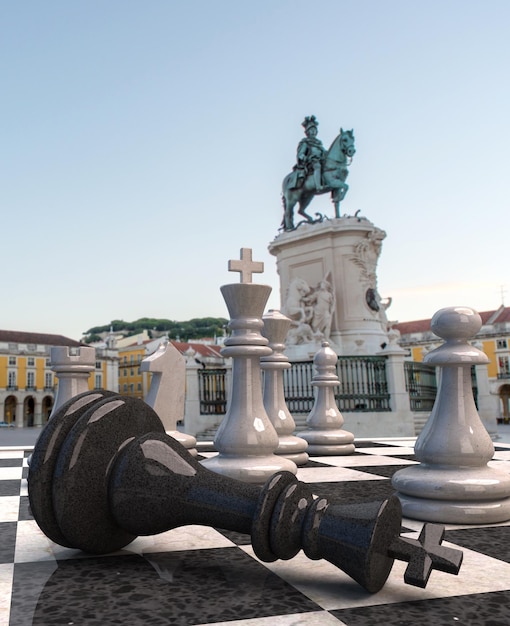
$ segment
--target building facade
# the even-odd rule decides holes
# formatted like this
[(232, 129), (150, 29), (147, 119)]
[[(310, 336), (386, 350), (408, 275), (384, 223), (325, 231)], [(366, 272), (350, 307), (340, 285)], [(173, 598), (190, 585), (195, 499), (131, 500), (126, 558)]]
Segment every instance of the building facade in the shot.
[[(7, 426), (41, 426), (46, 423), (51, 413), (58, 390), (58, 378), (51, 368), (51, 347), (66, 347), (71, 351), (85, 345), (80, 342), (61, 335), (0, 330), (0, 422), (4, 422)], [(100, 388), (118, 391), (118, 362), (117, 351), (106, 345), (96, 349), (95, 369), (88, 381), (89, 389)]]

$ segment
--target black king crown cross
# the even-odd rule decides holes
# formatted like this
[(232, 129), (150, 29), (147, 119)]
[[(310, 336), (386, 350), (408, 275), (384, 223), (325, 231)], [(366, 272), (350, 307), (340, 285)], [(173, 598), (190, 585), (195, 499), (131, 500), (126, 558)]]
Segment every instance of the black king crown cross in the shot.
[(102, 391), (93, 391), (77, 396), (62, 406), (43, 429), (32, 455), (28, 477), (30, 502), (33, 514), (42, 531), (56, 543), (96, 554), (112, 552), (128, 544), (138, 535), (150, 535), (188, 524), (201, 524), (250, 534), (255, 555), (263, 561), (293, 558), (301, 548), (310, 559), (324, 558), (340, 568), (370, 592), (377, 592), (387, 580), (395, 558), (409, 562), (404, 579), (408, 583), (425, 588), (432, 569), (458, 574), (463, 553), (440, 545), (444, 535), (443, 526), (426, 524), (418, 540), (400, 537), (401, 507), (396, 495), (382, 502), (351, 504), (332, 503), (312, 493), (309, 487), (289, 472), (275, 473), (262, 488), (213, 473), (202, 466), (175, 440), (166, 434), (157, 414), (142, 401)]

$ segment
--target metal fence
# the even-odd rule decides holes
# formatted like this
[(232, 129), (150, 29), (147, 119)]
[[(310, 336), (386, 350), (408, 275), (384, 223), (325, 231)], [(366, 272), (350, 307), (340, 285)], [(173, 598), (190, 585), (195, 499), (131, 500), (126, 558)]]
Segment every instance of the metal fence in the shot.
[[(334, 391), (338, 407), (341, 411), (352, 412), (390, 411), (390, 398), (386, 375), (386, 357), (372, 356), (346, 356), (338, 358), (336, 371), (340, 381), (339, 387)], [(293, 362), (291, 368), (283, 371), (285, 396), (288, 407), (291, 413), (309, 413), (313, 407), (314, 401), (314, 389), (311, 383), (313, 376), (316, 372), (313, 362)]]
[[(430, 412), (433, 407), (437, 393), (438, 385), (435, 366), (420, 362), (409, 362), (404, 362), (406, 385), (406, 389), (409, 393), (411, 410), (418, 412)], [(471, 366), (471, 384), (476, 407), (478, 403), (478, 392), (475, 366)]]
[(226, 394), (226, 386), (225, 382), (226, 376), (226, 369), (206, 369), (198, 370), (200, 414), (225, 414), (227, 401)]
[(437, 393), (437, 387), (436, 370), (435, 366), (419, 362), (404, 361), (404, 367), (406, 382), (406, 389), (409, 394), (411, 411), (419, 412), (424, 411), (431, 412)]

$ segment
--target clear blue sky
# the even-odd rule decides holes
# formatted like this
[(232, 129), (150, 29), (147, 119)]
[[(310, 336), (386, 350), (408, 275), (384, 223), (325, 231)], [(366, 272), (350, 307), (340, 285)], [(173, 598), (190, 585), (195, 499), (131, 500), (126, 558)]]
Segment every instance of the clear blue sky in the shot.
[[(280, 301), (275, 259), (266, 250), (281, 225), (281, 180), (292, 169), (305, 115), (315, 114), (320, 122), (319, 136), (328, 146), (341, 126), (355, 129), (357, 152), (350, 169), (349, 190), (341, 213), (358, 211), (387, 232), (378, 269), (380, 296), (393, 298), (389, 319), (403, 321), (429, 317), (442, 306), (465, 305), (488, 311), (501, 305), (501, 285), (510, 305), (510, 76), (510, 1), (418, 0), (317, 0), (313, 3), (300, 0), (191, 0), (180, 2), (168, 0), (30, 0), (0, 4), (0, 182), (2, 282), (1, 329), (60, 333), (76, 339), (91, 326), (146, 316), (180, 320), (205, 316), (229, 316), (218, 287), (240, 277), (227, 271), (228, 258), (237, 258), (241, 247), (252, 247), (255, 260), (265, 261), (266, 273), (254, 279), (274, 286), (269, 305), (278, 309)], [(320, 197), (310, 208), (334, 215), (329, 200)]]

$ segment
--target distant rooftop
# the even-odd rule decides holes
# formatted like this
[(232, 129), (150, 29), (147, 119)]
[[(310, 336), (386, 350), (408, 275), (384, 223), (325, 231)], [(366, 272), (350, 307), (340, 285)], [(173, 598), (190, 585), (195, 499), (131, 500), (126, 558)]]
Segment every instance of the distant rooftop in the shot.
[[(407, 335), (417, 333), (422, 333), (430, 331), (430, 327), (431, 319), (422, 319), (413, 321), (397, 323), (392, 326), (400, 331), (401, 335)], [(492, 324), (506, 323), (510, 322), (510, 307), (506, 307), (502, 305), (500, 308), (492, 311), (479, 312), (483, 325)]]
[(28, 344), (55, 346), (71, 346), (76, 347), (84, 345), (80, 342), (60, 335), (41, 333), (37, 333), (18, 331), (0, 330), (0, 342)]

